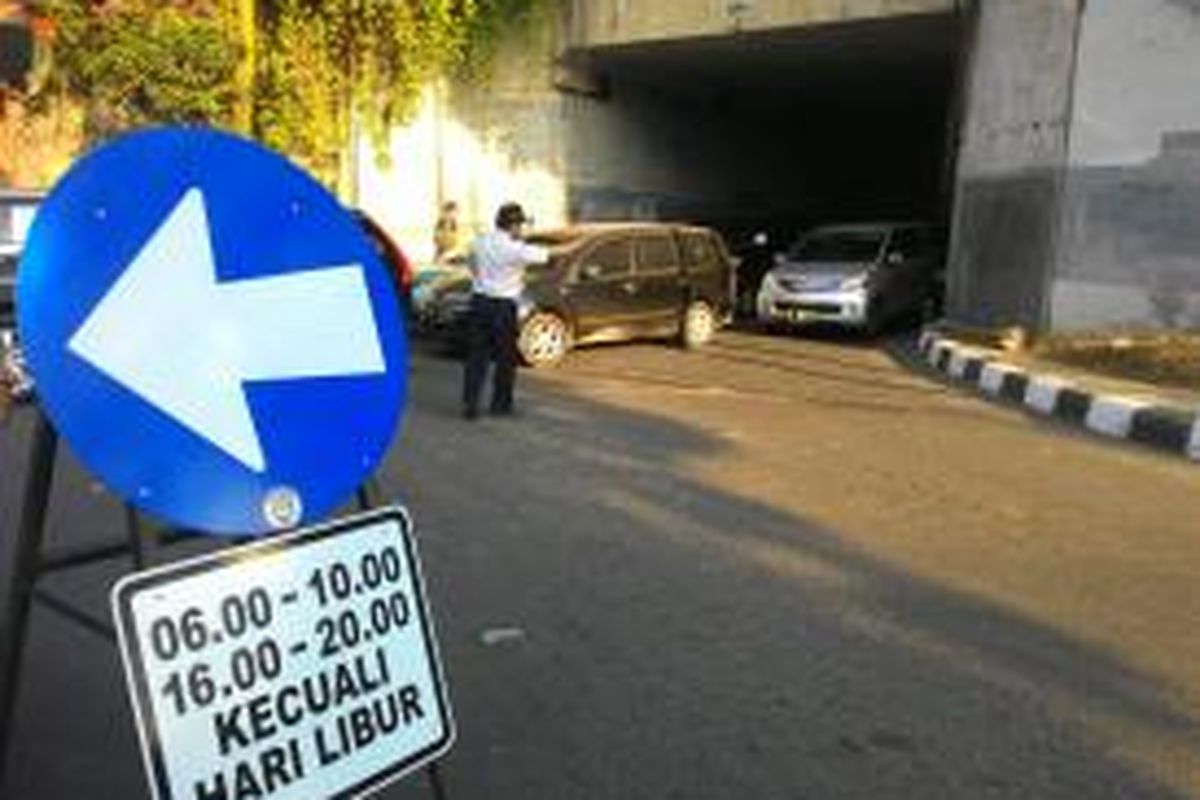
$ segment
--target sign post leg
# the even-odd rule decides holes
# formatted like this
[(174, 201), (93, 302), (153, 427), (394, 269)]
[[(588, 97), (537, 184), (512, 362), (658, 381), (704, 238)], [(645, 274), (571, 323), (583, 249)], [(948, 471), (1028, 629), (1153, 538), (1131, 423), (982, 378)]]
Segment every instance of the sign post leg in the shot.
[(126, 529), (132, 562), (135, 570), (139, 571), (145, 568), (146, 560), (140, 518), (136, 509), (126, 502), (124, 509)]
[(47, 419), (39, 413), (35, 429), (29, 468), (25, 481), (23, 504), (17, 535), (13, 576), (3, 598), (2, 621), (0, 628), (0, 788), (4, 785), (19, 685), (22, 658), (35, 586), (39, 573), (41, 549), (53, 480), (57, 443), (57, 435)]
[(438, 763), (434, 761), (427, 767), (426, 772), (431, 792), (434, 800), (446, 800), (447, 796), (445, 790)]
[(381, 492), (377, 481), (374, 476), (370, 476), (358, 488), (356, 494), (357, 507), (361, 511), (367, 511), (372, 509), (379, 505)]

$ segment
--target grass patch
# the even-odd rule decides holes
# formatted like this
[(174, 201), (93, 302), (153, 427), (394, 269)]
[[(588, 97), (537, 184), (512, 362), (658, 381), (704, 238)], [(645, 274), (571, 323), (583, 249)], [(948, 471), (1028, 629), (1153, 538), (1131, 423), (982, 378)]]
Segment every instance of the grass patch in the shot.
[(1119, 378), (1148, 382), (1159, 386), (1200, 391), (1200, 331), (1166, 333), (1120, 332), (1046, 336), (1038, 339), (1031, 352), (1041, 358)]

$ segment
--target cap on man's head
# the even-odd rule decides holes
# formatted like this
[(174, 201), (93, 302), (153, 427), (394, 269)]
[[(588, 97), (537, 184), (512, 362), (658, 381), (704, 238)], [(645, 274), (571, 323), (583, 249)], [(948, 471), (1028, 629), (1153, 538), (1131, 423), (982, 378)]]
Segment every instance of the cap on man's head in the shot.
[(499, 209), (496, 216), (495, 223), (497, 228), (506, 229), (524, 224), (528, 220), (522, 207), (518, 203), (510, 202), (502, 205)]

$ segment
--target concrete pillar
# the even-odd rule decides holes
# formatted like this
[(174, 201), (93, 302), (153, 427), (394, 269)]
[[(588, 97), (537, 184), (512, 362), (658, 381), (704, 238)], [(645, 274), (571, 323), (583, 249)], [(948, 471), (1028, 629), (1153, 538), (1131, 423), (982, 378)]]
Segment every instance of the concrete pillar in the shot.
[(1042, 327), (1048, 316), (1048, 293), (1059, 240), (1059, 207), (1068, 148), (1071, 96), (1080, 0), (975, 0), (968, 11), (972, 15), (966, 81), (967, 98), (959, 155), (947, 297), (948, 313), (953, 320), (973, 325)]

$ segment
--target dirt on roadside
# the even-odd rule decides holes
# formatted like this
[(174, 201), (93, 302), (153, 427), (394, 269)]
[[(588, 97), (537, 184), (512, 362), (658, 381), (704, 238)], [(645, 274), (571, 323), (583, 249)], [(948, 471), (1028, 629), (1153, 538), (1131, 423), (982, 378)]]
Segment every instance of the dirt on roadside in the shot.
[(1187, 332), (1059, 334), (1039, 338), (1030, 351), (1038, 358), (1119, 378), (1146, 382), (1165, 387), (1200, 390), (1200, 330)]

